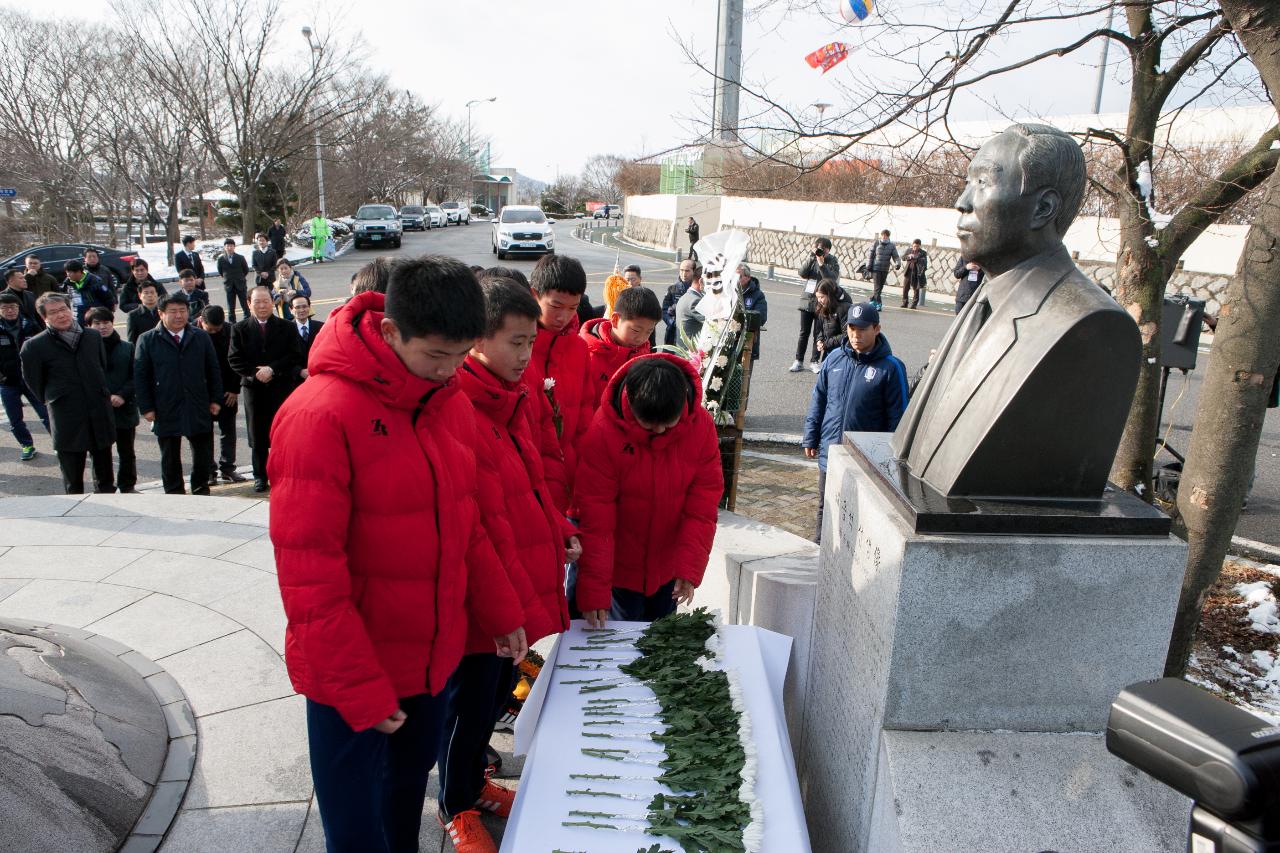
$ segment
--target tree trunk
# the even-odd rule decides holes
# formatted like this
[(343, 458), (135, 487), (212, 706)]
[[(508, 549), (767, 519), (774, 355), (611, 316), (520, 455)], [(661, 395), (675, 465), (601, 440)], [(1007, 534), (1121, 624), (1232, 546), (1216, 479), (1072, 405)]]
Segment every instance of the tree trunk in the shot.
[[(1182, 675), (1189, 657), (1206, 593), (1220, 573), (1252, 477), (1267, 400), (1280, 362), (1280, 339), (1273, 331), (1280, 326), (1280, 177), (1269, 177), (1258, 215), (1251, 226), (1235, 277), (1224, 297), (1179, 491), (1178, 508), (1187, 530), (1189, 546), (1188, 560), (1166, 665), (1166, 674)], [(1272, 0), (1222, 0), (1221, 6), (1270, 92), (1280, 91), (1280, 6)]]
[(1134, 319), (1140, 331), (1142, 348), (1139, 376), (1134, 398), (1112, 468), (1110, 478), (1116, 485), (1150, 502), (1151, 496), (1152, 468), (1158, 428), (1160, 400), (1160, 337), (1159, 332), (1166, 278), (1163, 261), (1146, 241), (1154, 232), (1151, 223), (1135, 211), (1126, 215), (1122, 208), (1121, 223), (1122, 247), (1116, 265), (1116, 285), (1114, 294), (1117, 301)]
[(174, 243), (180, 239), (179, 234), (178, 199), (173, 197), (168, 200), (169, 206), (166, 229), (167, 234), (166, 247), (167, 262), (173, 266), (175, 256)]
[(1190, 551), (1166, 667), (1167, 674), (1183, 673), (1202, 609), (1204, 595), (1220, 573), (1251, 480), (1268, 398), (1280, 359), (1280, 337), (1272, 332), (1280, 326), (1280, 178), (1270, 178), (1257, 218), (1252, 223), (1235, 278), (1224, 296), (1178, 497), (1178, 509), (1187, 530)]
[(244, 245), (252, 246), (256, 232), (256, 218), (258, 209), (257, 190), (256, 182), (248, 180), (239, 192), (240, 209), (242, 218), (242, 240)]

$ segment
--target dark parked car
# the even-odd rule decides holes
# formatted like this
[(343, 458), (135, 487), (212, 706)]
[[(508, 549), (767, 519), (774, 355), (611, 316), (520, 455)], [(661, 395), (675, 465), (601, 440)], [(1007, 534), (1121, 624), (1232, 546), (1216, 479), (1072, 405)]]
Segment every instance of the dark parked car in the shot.
[(122, 283), (130, 277), (129, 264), (137, 254), (132, 252), (124, 252), (95, 244), (56, 244), (28, 248), (0, 262), (0, 270), (24, 266), (26, 257), (33, 254), (41, 260), (43, 269), (59, 281), (63, 280), (65, 263), (72, 259), (83, 259), (84, 251), (89, 248), (97, 250), (101, 262), (114, 271)]
[(401, 222), (404, 230), (415, 230), (424, 231), (428, 229), (429, 225), (425, 208), (419, 205), (407, 205), (401, 207), (399, 213)]

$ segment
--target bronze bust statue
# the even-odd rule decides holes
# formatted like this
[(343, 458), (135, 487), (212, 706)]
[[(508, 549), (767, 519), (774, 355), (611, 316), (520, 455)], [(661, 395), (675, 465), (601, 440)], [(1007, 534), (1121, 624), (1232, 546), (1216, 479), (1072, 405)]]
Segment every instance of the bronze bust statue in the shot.
[(969, 164), (966, 185), (955, 205), (961, 215), (957, 229), (963, 256), (983, 267), (987, 279), (956, 317), (913, 396), (891, 443), (894, 456), (914, 475), (946, 497), (1098, 499), (1103, 492), (1135, 390), (1141, 354), (1140, 337), (1134, 320), (1075, 265), (1062, 241), (1081, 205), (1086, 181), (1084, 157), (1078, 145), (1067, 135), (1047, 125), (1017, 124), (985, 143)]

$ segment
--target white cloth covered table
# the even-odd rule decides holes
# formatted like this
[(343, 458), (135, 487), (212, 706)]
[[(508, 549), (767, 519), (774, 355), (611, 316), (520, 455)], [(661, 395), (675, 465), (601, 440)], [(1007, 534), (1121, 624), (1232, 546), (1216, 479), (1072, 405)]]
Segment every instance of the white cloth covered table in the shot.
[[(558, 639), (517, 720), (515, 735), (515, 754), (527, 754), (517, 797), (501, 846), (502, 853), (549, 853), (556, 850), (602, 853), (631, 853), (656, 843), (666, 849), (681, 850), (675, 840), (634, 831), (625, 832), (562, 826), (570, 810), (643, 815), (648, 801), (566, 795), (569, 789), (592, 788), (647, 795), (666, 790), (655, 782), (575, 780), (569, 774), (592, 773), (647, 777), (661, 772), (656, 767), (611, 761), (581, 754), (584, 746), (657, 750), (662, 747), (644, 741), (584, 738), (585, 700), (605, 697), (652, 698), (653, 694), (643, 685), (583, 694), (578, 686), (561, 683), (593, 677), (610, 677), (609, 672), (558, 669), (557, 664), (578, 663), (584, 657), (600, 657), (611, 653), (576, 651), (570, 648), (587, 644), (582, 621), (574, 621), (572, 628)], [(771, 853), (807, 853), (810, 848), (793, 759), (783, 713), (782, 696), (791, 643), (790, 638), (754, 626), (720, 626), (727, 667), (736, 671), (744, 692), (759, 761), (755, 793), (764, 806), (764, 851)], [(644, 623), (609, 622), (609, 627), (625, 630), (643, 629)], [(621, 662), (635, 659), (635, 652), (611, 650)]]

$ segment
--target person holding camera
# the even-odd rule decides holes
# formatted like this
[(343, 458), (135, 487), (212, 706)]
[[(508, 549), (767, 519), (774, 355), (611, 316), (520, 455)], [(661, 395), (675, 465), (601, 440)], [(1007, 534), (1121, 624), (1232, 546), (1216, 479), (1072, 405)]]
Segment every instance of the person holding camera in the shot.
[[(801, 298), (799, 308), (801, 315), (800, 328), (795, 359), (788, 371), (795, 373), (804, 370), (804, 359), (808, 350), (810, 364), (815, 368), (819, 363), (817, 348), (817, 333), (814, 328), (816, 320), (816, 307), (815, 296), (819, 282), (826, 278), (839, 283), (839, 263), (832, 251), (832, 241), (826, 237), (819, 237), (814, 240), (811, 254), (798, 271), (799, 277), (805, 281), (805, 290)], [(810, 344), (811, 332), (813, 336), (812, 348)]]
[(920, 239), (914, 239), (911, 246), (902, 257), (905, 267), (903, 282), (903, 295), (901, 307), (905, 308), (916, 309), (923, 298), (926, 287), (926, 273), (928, 265), (928, 252), (922, 248), (922, 243)]

